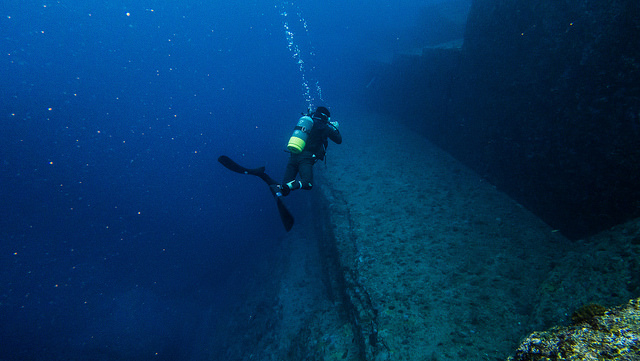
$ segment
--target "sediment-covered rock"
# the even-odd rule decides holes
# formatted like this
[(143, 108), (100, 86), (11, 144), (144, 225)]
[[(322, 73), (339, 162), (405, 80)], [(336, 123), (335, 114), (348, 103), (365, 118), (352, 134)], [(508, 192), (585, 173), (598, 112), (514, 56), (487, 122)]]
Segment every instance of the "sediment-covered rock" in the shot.
[(553, 268), (538, 288), (532, 312), (533, 327), (539, 331), (557, 325), (567, 325), (572, 315), (583, 305), (595, 303), (608, 307), (625, 303), (630, 299), (640, 296), (640, 219), (635, 219), (585, 239), (573, 242), (570, 250), (556, 256)]
[(344, 145), (329, 148), (327, 167), (317, 166), (329, 212), (329, 226), (333, 237), (344, 289), (344, 306), (355, 330), (354, 335), (364, 360), (449, 360), (504, 359), (517, 345), (519, 338), (532, 331), (530, 318), (538, 287), (552, 268), (553, 255), (564, 253), (568, 241), (525, 209), (415, 132), (393, 119), (371, 114), (352, 114), (343, 118)]

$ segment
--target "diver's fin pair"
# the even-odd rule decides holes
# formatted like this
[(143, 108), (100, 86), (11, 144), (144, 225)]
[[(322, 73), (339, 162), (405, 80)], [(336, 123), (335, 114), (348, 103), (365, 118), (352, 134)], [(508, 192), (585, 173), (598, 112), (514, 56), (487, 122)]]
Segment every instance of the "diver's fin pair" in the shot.
[(257, 176), (263, 180), (269, 187), (276, 200), (278, 210), (283, 224), (287, 232), (291, 230), (295, 220), (280, 198), (275, 193), (272, 186), (279, 184), (268, 175), (265, 172), (265, 167), (261, 167), (252, 169), (246, 168), (238, 164), (228, 157), (223, 155), (218, 158), (218, 160), (223, 166), (232, 171), (237, 173)]

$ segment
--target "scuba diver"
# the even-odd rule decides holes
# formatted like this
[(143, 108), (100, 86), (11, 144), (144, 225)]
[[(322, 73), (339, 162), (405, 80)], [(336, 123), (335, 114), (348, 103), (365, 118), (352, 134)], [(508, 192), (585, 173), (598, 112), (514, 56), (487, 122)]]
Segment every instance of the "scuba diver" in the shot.
[[(308, 112), (299, 119), (287, 146), (290, 157), (285, 171), (283, 184), (278, 183), (265, 173), (265, 167), (252, 169), (243, 167), (225, 155), (218, 157), (219, 162), (228, 169), (237, 173), (258, 176), (268, 185), (276, 201), (280, 216), (286, 231), (292, 230), (294, 221), (293, 217), (282, 202), (281, 198), (288, 195), (291, 191), (299, 189), (311, 190), (313, 186), (313, 167), (316, 162), (324, 159), (329, 138), (337, 144), (342, 144), (342, 137), (339, 131), (339, 122), (330, 120), (330, 112), (326, 107), (320, 106), (313, 112)], [(296, 180), (297, 175), (300, 175), (300, 180)]]
[[(284, 175), (284, 180), (282, 184), (276, 184), (271, 186), (276, 196), (286, 196), (293, 190), (301, 189), (308, 190), (312, 189), (313, 185), (313, 165), (319, 160), (324, 160), (329, 138), (336, 144), (342, 144), (342, 137), (339, 131), (339, 125), (337, 121), (330, 121), (330, 112), (326, 107), (320, 106), (314, 112), (301, 117), (296, 127), (287, 147), (290, 153), (290, 157)], [(300, 180), (295, 180), (298, 173), (300, 176)]]

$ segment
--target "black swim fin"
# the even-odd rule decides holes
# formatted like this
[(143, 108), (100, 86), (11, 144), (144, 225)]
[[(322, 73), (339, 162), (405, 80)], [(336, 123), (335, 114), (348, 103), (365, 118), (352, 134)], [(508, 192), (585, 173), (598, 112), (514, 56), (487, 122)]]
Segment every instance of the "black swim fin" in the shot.
[(286, 231), (289, 232), (292, 228), (294, 224), (294, 218), (286, 207), (280, 197), (275, 197), (276, 199), (277, 206), (281, 220)]
[(227, 156), (220, 156), (218, 159), (219, 162), (228, 169), (237, 173), (246, 174), (257, 175), (265, 172), (265, 167), (256, 168), (254, 169), (249, 169), (241, 166)]
[(232, 171), (238, 173), (259, 176), (269, 187), (276, 200), (278, 210), (283, 224), (287, 232), (291, 230), (294, 224), (294, 219), (280, 198), (275, 193), (272, 186), (279, 184), (268, 175), (265, 172), (265, 167), (254, 168), (254, 169), (245, 168), (226, 156), (221, 156), (217, 159), (223, 166)]

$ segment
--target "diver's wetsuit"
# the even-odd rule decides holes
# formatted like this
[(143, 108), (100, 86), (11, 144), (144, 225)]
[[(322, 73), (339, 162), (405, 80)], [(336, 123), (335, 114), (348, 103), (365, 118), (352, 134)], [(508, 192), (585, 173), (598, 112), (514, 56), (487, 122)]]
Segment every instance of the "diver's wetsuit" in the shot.
[[(324, 121), (314, 120), (314, 125), (308, 137), (305, 147), (301, 153), (297, 154), (291, 153), (291, 155), (285, 171), (283, 186), (288, 186), (291, 190), (300, 189), (300, 188), (308, 190), (313, 187), (313, 166), (317, 160), (323, 160), (328, 142), (327, 138), (338, 144), (342, 144), (342, 137), (338, 129)], [(301, 181), (295, 181), (297, 173), (300, 175)]]

